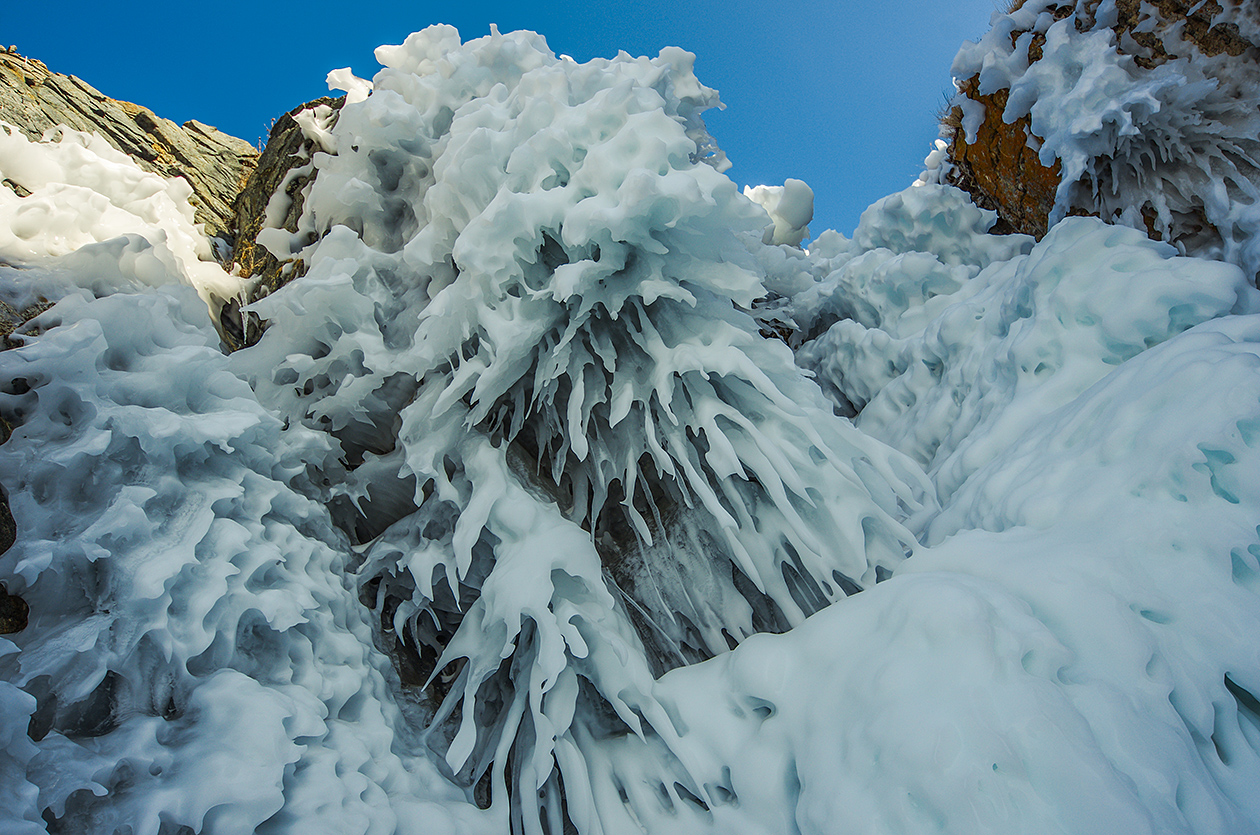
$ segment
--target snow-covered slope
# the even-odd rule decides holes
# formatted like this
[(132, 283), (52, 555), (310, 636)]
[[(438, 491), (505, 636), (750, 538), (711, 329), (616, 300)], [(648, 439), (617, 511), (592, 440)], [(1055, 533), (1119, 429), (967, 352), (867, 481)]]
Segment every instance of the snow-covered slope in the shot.
[(0, 466), (20, 536), (0, 560), (0, 578), (31, 605), (31, 625), (0, 644), (0, 827), (6, 832), (467, 832), (471, 833), (1260, 832), (1260, 529), (1260, 296), (1235, 265), (1186, 258), (1132, 230), (1071, 217), (1040, 240), (986, 234), (994, 219), (949, 186), (917, 186), (873, 205), (852, 238), (824, 232), (807, 253), (791, 245), (810, 218), (804, 183), (740, 195), (700, 117), (716, 101), (681, 50), (576, 65), (527, 32), (462, 42), (450, 27), (434, 27), (376, 53), (384, 69), (368, 84), (336, 74), (354, 93), (320, 143), (298, 233), (275, 231), (268, 244), (309, 264), (308, 273), (254, 306), (270, 326), (257, 344), (226, 357), (198, 289), (224, 299), (242, 283), (201, 258), (184, 194), (84, 136), (0, 145), (0, 172), (34, 193), (0, 200), (0, 287), (12, 307), (55, 299), (0, 356), (0, 415), (15, 427)]

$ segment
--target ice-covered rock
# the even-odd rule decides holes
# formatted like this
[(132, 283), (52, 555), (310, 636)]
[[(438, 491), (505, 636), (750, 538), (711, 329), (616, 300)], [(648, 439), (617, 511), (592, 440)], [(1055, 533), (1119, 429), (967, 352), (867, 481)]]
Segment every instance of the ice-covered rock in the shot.
[[(237, 234), (229, 259), (234, 270), (248, 279), (244, 297), (224, 309), (220, 317), (220, 326), (229, 347), (235, 349), (255, 343), (265, 325), (256, 314), (242, 311), (244, 307), (305, 273), (308, 265), (299, 258), (294, 258), (291, 243), (297, 232), (309, 184), (316, 174), (311, 156), (319, 148), (319, 133), (304, 130), (299, 118), (314, 127), (316, 118), (323, 126), (334, 122), (344, 100), (324, 97), (299, 106), (280, 116), (273, 124), (258, 164), (235, 199), (233, 227)], [(276, 252), (264, 245), (270, 239)], [(317, 128), (326, 135), (326, 128)]]
[[(398, 710), (385, 696), (385, 657), (373, 651), (370, 627), (343, 575), (352, 555), (319, 506), (288, 485), (302, 471), (303, 433), (287, 432), (229, 369), (203, 302), (173, 274), (162, 290), (94, 296), (73, 290), (33, 324), (46, 332), (28, 345), (0, 354), (0, 413), (18, 425), (2, 452), (2, 479), (18, 524), (18, 542), (0, 558), (0, 569), (31, 606), (31, 622), (1, 659), (5, 753), (5, 813), (24, 823), (41, 818), (30, 802), (71, 831), (155, 833), (170, 825), (208, 832), (246, 832), (314, 825), (330, 831), (455, 831), (459, 812), (438, 809), (442, 781), (427, 760), (394, 752)], [(390, 792), (406, 786), (407, 809), (387, 801)], [(40, 279), (28, 272), (4, 277), (18, 283)]]
[(948, 180), (970, 191), (981, 205), (996, 209), (1011, 229), (1039, 236), (1068, 214), (1090, 214), (1147, 232), (1151, 237), (1174, 243), (1183, 252), (1239, 264), (1253, 279), (1260, 270), (1260, 113), (1260, 21), (1247, 0), (1153, 2), (1149, 0), (1030, 0), (995, 18), (992, 29), (978, 43), (964, 45), (952, 68), (960, 91), (947, 125), (951, 134)]
[(30, 605), (27, 627), (0, 640), (0, 831), (27, 832), (698, 834), (838, 832), (1260, 832), (1260, 528), (1260, 295), (1236, 265), (1187, 257), (1133, 229), (1067, 217), (1041, 238), (990, 234), (997, 216), (930, 178), (869, 208), (852, 238), (824, 231), (806, 251), (786, 244), (808, 221), (804, 185), (740, 195), (700, 116), (717, 101), (682, 50), (576, 64), (526, 32), (462, 41), (451, 27), (433, 27), (376, 53), (384, 68), (369, 84), (338, 70), (346, 104), (302, 109), (292, 120), (306, 153), (259, 197), (264, 247), (310, 269), (246, 309), (272, 323), (257, 342), (226, 355), (205, 297), (249, 292), (251, 282), (204, 259), (185, 184), (148, 174), (97, 138), (67, 130), (41, 143), (4, 130), (0, 143), (0, 229), (0, 301), (18, 324), (0, 358), (0, 485), (11, 500), (17, 538), (0, 556), (0, 581)]
[[(115, 279), (136, 286), (161, 286), (177, 274), (183, 282), (196, 288), (208, 306), (216, 312), (225, 300), (242, 296), (242, 280), (227, 273), (215, 259), (211, 243), (194, 220), (189, 182), (181, 178), (167, 179), (144, 170), (130, 157), (111, 146), (99, 135), (59, 127), (39, 142), (31, 142), (14, 127), (0, 122), (0, 176), (21, 186), (25, 197), (0, 187), (0, 264), (22, 267), (42, 264), (65, 256), (73, 266), (61, 273), (63, 281), (52, 282), (60, 287), (76, 283), (107, 292), (115, 288)], [(20, 311), (39, 301), (35, 295), (14, 304), (20, 283), (2, 289), (11, 310)], [(89, 262), (99, 261), (100, 272), (92, 271)], [(120, 260), (126, 252), (126, 265), (120, 273)]]
[[(543, 792), (517, 794), (513, 814), (535, 819), (538, 803), (555, 815), (561, 783), (572, 814), (597, 815), (574, 805), (604, 779), (578, 739), (649, 731), (670, 749), (675, 732), (651, 695), (651, 673), (715, 655), (758, 630), (778, 631), (892, 570), (912, 544), (898, 518), (924, 502), (921, 480), (900, 456), (830, 419), (828, 404), (794, 366), (787, 347), (761, 338), (748, 308), (766, 292), (743, 235), (761, 235), (766, 218), (716, 168), (721, 159), (699, 116), (717, 97), (694, 79), (691, 55), (671, 48), (652, 60), (620, 57), (581, 65), (558, 58), (533, 34), (495, 35), (462, 45), (453, 29), (435, 27), (376, 53), (385, 65), (366, 100), (344, 106), (332, 134), (337, 153), (318, 152), (300, 226), (320, 239), (299, 254), (312, 265), (306, 276), (255, 306), (273, 325), (237, 365), (263, 398), (291, 420), (331, 434), (341, 448), (319, 465), (327, 475), (344, 468), (331, 488), (334, 519), (369, 547), (364, 568), (389, 637), (412, 649), (432, 723), (428, 736), (454, 780), (471, 788), (485, 779), (497, 797), (503, 768)], [(802, 227), (809, 189), (800, 184), (784, 210)]]

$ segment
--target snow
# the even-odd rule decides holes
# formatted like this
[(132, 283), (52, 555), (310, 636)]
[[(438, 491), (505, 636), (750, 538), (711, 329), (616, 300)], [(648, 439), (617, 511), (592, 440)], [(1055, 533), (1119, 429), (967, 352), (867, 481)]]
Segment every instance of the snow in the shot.
[(682, 50), (576, 64), (524, 31), (463, 42), (451, 27), (433, 27), (376, 52), (384, 68), (370, 81), (329, 74), (349, 95), (339, 114), (309, 113), (316, 139), (297, 237), (273, 243), (310, 271), (253, 306), (269, 325), (258, 344), (225, 357), (206, 302), (242, 283), (201, 258), (183, 183), (146, 175), (95, 137), (65, 131), (42, 144), (0, 135), (0, 172), (34, 192), (21, 199), (0, 188), (0, 279), (6, 304), (54, 300), (0, 355), (0, 415), (14, 427), (0, 460), (19, 540), (0, 557), (0, 578), (31, 605), (31, 625), (0, 644), (0, 830), (83, 831), (550, 833), (1095, 832), (1260, 832), (1260, 528), (1260, 294), (1236, 264), (1184, 256), (1128, 227), (1068, 217), (1041, 239), (987, 234), (996, 217), (931, 177), (870, 207), (851, 239), (829, 230), (802, 249), (813, 193), (800, 180), (738, 193), (701, 115), (719, 102)]
[[(209, 305), (214, 307), (241, 294), (241, 281), (225, 273), (213, 259), (211, 245), (193, 218), (194, 212), (188, 201), (193, 189), (184, 179), (165, 179), (141, 169), (133, 160), (108, 144), (102, 137), (62, 127), (51, 129), (40, 143), (31, 143), (15, 127), (0, 122), (0, 179), (8, 179), (32, 193), (20, 199), (10, 189), (0, 189), (0, 213), (6, 220), (0, 227), (0, 262), (18, 265), (41, 262), (128, 234), (142, 236), (153, 248), (157, 258), (175, 262), (181, 280), (195, 287)], [(165, 273), (153, 273), (155, 282), (166, 280)]]

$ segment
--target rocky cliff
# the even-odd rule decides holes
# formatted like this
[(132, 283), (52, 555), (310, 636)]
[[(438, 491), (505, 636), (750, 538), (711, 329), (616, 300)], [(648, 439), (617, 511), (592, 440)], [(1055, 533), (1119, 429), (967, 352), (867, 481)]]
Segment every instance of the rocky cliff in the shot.
[(184, 177), (192, 187), (197, 221), (204, 224), (207, 235), (230, 243), (234, 238), (234, 200), (257, 165), (259, 153), (251, 144), (195, 120), (180, 125), (160, 117), (147, 108), (129, 102), (110, 98), (76, 77), (53, 72), (42, 62), (13, 52), (0, 52), (0, 120), (19, 128), (28, 138), (37, 139), (57, 124), (102, 135), (112, 145), (137, 160), (143, 168), (166, 177)]

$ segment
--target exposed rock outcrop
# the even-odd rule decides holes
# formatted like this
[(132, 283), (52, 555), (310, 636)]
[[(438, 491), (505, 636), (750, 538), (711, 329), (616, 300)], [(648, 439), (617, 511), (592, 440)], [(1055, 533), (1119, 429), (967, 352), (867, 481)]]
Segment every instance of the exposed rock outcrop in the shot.
[(1260, 9), (1249, 0), (1018, 0), (977, 46), (964, 47), (953, 65), (959, 91), (944, 122), (949, 144), (944, 180), (968, 191), (979, 205), (998, 211), (1003, 230), (1043, 236), (1049, 226), (1068, 214), (1087, 214), (1145, 230), (1150, 237), (1174, 243), (1189, 254), (1230, 261), (1260, 275)]
[(969, 142), (965, 132), (958, 129), (962, 111), (956, 107), (951, 120), (952, 135), (949, 152), (955, 167), (951, 182), (971, 194), (978, 206), (998, 212), (999, 218), (994, 229), (995, 233), (1017, 232), (1041, 238), (1048, 230), (1048, 220), (1053, 210), (1062, 168), (1057, 160), (1050, 166), (1043, 165), (1030, 140), (1029, 116), (1020, 116), (1012, 125), (1004, 122), (1002, 116), (1007, 103), (1008, 91), (1003, 89), (987, 95), (979, 95), (977, 78), (973, 77), (962, 83), (961, 94), (984, 105), (984, 118)]
[[(0, 350), (15, 346), (10, 335), (19, 327), (48, 309), (52, 304), (47, 301), (38, 301), (27, 307), (19, 309), (0, 298)], [(0, 433), (0, 444), (8, 433)]]
[[(331, 127), (346, 98), (322, 97), (293, 109), (275, 121), (259, 161), (235, 201), (234, 227), (238, 235), (230, 258), (242, 274), (255, 278), (248, 302), (263, 297), (306, 272), (307, 266), (300, 258), (280, 259), (257, 239), (264, 228), (282, 229), (291, 234), (298, 233), (307, 188), (316, 175), (312, 157), (322, 147), (299, 122), (320, 118)], [(220, 316), (220, 326), (231, 349), (254, 343), (261, 334), (262, 324), (256, 315), (242, 312), (237, 302), (224, 306)]]
[(29, 618), (29, 606), (21, 597), (8, 594), (3, 585), (0, 583), (0, 634), (12, 634), (21, 631), (26, 628)]
[(18, 127), (28, 138), (37, 139), (47, 130), (61, 124), (77, 130), (97, 132), (115, 147), (138, 161), (143, 168), (166, 177), (184, 177), (194, 189), (193, 203), (197, 221), (205, 224), (206, 234), (232, 242), (234, 217), (233, 201), (256, 166), (260, 154), (248, 143), (195, 120), (186, 122), (182, 127), (142, 106), (110, 98), (78, 78), (50, 71), (41, 61), (0, 50), (0, 120)]

